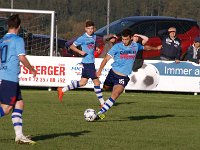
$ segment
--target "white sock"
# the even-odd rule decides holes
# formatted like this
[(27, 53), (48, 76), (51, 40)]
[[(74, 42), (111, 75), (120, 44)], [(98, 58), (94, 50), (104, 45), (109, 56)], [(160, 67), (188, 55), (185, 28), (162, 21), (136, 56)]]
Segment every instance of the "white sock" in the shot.
[(23, 111), (19, 109), (14, 109), (12, 115), (12, 121), (14, 128), (16, 136), (22, 136), (23, 135), (22, 128), (22, 113)]
[(100, 86), (94, 86), (94, 90), (99, 101), (102, 106), (105, 102), (103, 98), (102, 90), (101, 90)]
[(62, 92), (65, 92), (76, 88), (80, 87), (79, 82), (80, 81), (75, 81), (77, 80), (73, 81), (72, 82), (72, 83), (62, 88)]
[(116, 100), (114, 100), (110, 97), (111, 98), (107, 99), (103, 106), (97, 114), (102, 114), (106, 112), (114, 105), (115, 101)]

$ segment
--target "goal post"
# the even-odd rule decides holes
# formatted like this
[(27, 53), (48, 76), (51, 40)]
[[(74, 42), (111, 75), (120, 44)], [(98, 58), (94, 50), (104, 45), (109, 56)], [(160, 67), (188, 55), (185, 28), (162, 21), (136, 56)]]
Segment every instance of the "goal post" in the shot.
[[(27, 13), (36, 14), (46, 14), (51, 15), (51, 19), (50, 32), (50, 47), (49, 45), (50, 51), (50, 56), (53, 56), (54, 40), (54, 34), (55, 18), (55, 11), (41, 10), (36, 10), (20, 9), (6, 9), (0, 8), (0, 14), (3, 13), (24, 13), (29, 14)], [(1, 14), (0, 16), (1, 18)]]

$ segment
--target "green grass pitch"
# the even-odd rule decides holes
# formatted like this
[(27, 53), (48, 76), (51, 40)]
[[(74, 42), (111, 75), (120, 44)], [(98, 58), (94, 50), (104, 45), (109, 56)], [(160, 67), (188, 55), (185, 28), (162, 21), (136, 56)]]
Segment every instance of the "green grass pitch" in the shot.
[[(25, 108), (23, 116), (23, 129), (25, 134), (30, 134), (37, 144), (32, 146), (28, 145), (18, 145), (14, 143), (14, 132), (11, 121), (10, 115), (0, 119), (0, 149), (3, 150), (33, 150), (106, 150), (196, 150), (200, 149), (200, 95), (195, 96), (191, 94), (176, 94), (136, 92), (131, 92), (123, 93), (116, 102), (114, 106), (106, 113), (106, 119), (95, 122), (85, 122), (83, 114), (85, 109), (90, 108), (97, 110), (99, 110), (99, 106), (95, 93), (91, 90), (84, 90), (70, 91), (64, 94), (63, 103), (60, 103), (57, 98), (57, 92), (55, 91), (48, 92), (47, 90), (30, 90), (24, 89), (22, 92), (25, 103)], [(110, 92), (104, 92), (104, 98), (108, 98), (110, 96)]]

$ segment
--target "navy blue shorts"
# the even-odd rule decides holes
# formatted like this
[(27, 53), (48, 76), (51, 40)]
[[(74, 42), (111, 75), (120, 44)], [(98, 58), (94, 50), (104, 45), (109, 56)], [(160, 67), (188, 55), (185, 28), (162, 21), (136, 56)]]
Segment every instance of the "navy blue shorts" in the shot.
[(22, 100), (21, 90), (19, 84), (20, 83), (12, 82), (13, 81), (0, 80), (0, 101), (2, 104), (11, 105), (9, 106), (14, 106), (16, 102), (17, 101)]
[(82, 63), (83, 65), (82, 74), (82, 78), (87, 78), (87, 79), (91, 78), (93, 81), (93, 79), (97, 79), (95, 66), (94, 63)]
[(122, 85), (124, 87), (127, 85), (130, 79), (128, 76), (122, 76), (116, 74), (116, 72), (115, 74), (111, 68), (104, 82), (104, 85), (112, 87), (115, 85)]

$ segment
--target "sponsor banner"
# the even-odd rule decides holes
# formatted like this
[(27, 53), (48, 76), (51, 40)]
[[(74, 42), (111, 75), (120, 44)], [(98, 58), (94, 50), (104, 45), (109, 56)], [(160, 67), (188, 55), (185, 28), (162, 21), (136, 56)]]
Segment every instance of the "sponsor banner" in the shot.
[[(36, 70), (38, 75), (34, 78), (32, 77), (32, 73), (25, 67), (21, 64), (20, 67), (21, 67), (21, 71), (19, 77), (21, 87), (22, 86), (33, 86), (54, 87), (61, 87), (65, 86), (69, 84), (75, 80), (80, 80), (81, 78), (83, 65), (81, 64), (82, 58), (70, 57), (58, 57), (38, 56), (27, 56), (27, 57), (31, 64)], [(103, 86), (103, 83), (111, 66), (112, 60), (108, 62), (108, 63), (104, 68), (101, 75), (100, 80)], [(93, 83), (91, 79), (89, 79), (87, 85), (83, 87), (86, 88), (92, 88), (94, 87)], [(95, 64), (97, 70), (102, 60), (101, 58), (96, 58), (96, 62)]]
[(54, 87), (63, 85), (67, 83), (67, 79), (66, 77), (69, 71), (67, 69), (66, 64), (64, 59), (61, 59), (57, 57), (39, 56), (27, 56), (27, 57), (31, 64), (37, 72), (37, 76), (34, 78), (32, 77), (32, 73), (25, 67), (22, 64), (20, 65), (21, 69), (19, 77), (20, 85), (25, 86), (41, 86)]
[(200, 92), (200, 65), (190, 62), (181, 62), (177, 64), (173, 61), (148, 60), (146, 60), (141, 68), (136, 72), (132, 72), (129, 83), (126, 88), (126, 89), (131, 90), (143, 90), (162, 91), (170, 91), (191, 92)]
[[(144, 64), (137, 72), (133, 72), (130, 76), (130, 80), (125, 90), (141, 90), (164, 91), (169, 91), (192, 92), (200, 92), (200, 65), (194, 63), (188, 62), (182, 62), (177, 64), (171, 61), (149, 60), (145, 60)], [(31, 72), (27, 71), (29, 70), (22, 65), (21, 66), (21, 72), (19, 76), (20, 81), (20, 85), (25, 86), (33, 86), (56, 87), (61, 87), (65, 86), (69, 84), (75, 80), (81, 80), (82, 69), (83, 67), (81, 63), (82, 58), (68, 57), (59, 57), (37, 56), (27, 56), (30, 62), (37, 71), (37, 77), (33, 79)], [(102, 86), (105, 79), (111, 67), (113, 60), (110, 60), (104, 68), (100, 77), (101, 85)], [(95, 63), (96, 69), (98, 69), (103, 58), (96, 58)], [(83, 88), (92, 88), (94, 87), (93, 83), (91, 79), (89, 79), (87, 85)]]

